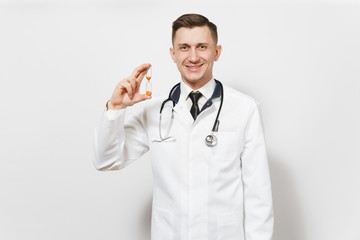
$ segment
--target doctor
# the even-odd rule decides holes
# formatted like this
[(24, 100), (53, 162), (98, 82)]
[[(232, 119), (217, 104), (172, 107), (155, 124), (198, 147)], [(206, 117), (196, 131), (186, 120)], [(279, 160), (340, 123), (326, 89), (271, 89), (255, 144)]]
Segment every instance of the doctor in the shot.
[[(171, 57), (176, 64), (181, 76), (181, 83), (170, 90), (168, 102), (163, 99), (156, 99), (139, 92), (140, 85), (150, 64), (144, 64), (135, 69), (131, 76), (120, 81), (114, 90), (102, 120), (95, 132), (94, 140), (95, 152), (94, 165), (99, 170), (120, 170), (149, 151), (152, 164), (154, 184), (153, 191), (152, 222), (151, 240), (271, 240), (273, 231), (273, 217), (271, 187), (261, 120), (256, 102), (250, 97), (222, 84), (213, 78), (213, 63), (219, 59), (221, 52), (221, 46), (217, 44), (217, 27), (203, 16), (196, 14), (185, 14), (173, 22)], [(161, 120), (159, 112), (162, 105)]]

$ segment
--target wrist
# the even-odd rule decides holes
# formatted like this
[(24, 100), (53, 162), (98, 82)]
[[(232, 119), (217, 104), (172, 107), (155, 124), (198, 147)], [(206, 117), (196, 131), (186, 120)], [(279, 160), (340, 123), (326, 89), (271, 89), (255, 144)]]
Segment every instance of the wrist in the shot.
[(106, 106), (106, 110), (120, 110), (126, 107), (126, 106), (122, 104), (118, 105), (113, 105), (110, 99), (108, 102), (107, 100)]

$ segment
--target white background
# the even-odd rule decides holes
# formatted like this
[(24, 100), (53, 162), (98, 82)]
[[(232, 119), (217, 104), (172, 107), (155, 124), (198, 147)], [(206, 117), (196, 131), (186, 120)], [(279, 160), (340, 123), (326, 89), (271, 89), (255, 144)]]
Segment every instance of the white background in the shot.
[(105, 104), (117, 82), (130, 74), (135, 67), (145, 62), (153, 63), (153, 95), (165, 93), (180, 79), (177, 70), (168, 53), (171, 42), (171, 22), (183, 13), (194, 12), (203, 14), (218, 25), (220, 43), (223, 47), (222, 56), (215, 66), (215, 77), (227, 84), (254, 97), (261, 103), (272, 179), (275, 216), (275, 240), (360, 240), (360, 159), (355, 147), (359, 147), (360, 97), (360, 3), (355, 1), (150, 1), (143, 0), (115, 1), (0, 1), (0, 225), (0, 239), (9, 240), (31, 239), (42, 240), (102, 239), (106, 240), (125, 239), (136, 240), (149, 239), (152, 190), (152, 174), (147, 154), (121, 172), (97, 172), (92, 165), (92, 136)]

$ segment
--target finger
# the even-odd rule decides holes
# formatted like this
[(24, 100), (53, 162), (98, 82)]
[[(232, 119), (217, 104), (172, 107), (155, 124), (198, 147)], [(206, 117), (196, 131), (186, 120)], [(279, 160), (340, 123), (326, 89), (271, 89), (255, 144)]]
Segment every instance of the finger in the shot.
[(139, 102), (150, 99), (153, 97), (145, 94), (140, 94), (138, 95), (137, 96), (135, 100), (133, 101), (138, 102)]
[(125, 80), (121, 87), (126, 89), (127, 94), (131, 100), (133, 97), (133, 89), (130, 83), (130, 80), (126, 80), (126, 82)]
[(150, 63), (146, 63), (144, 64), (143, 64), (139, 66), (136, 68), (135, 69), (132, 74), (132, 76), (134, 76), (136, 78), (142, 73), (145, 71), (146, 73), (147, 69), (152, 65)]
[(146, 73), (147, 72), (143, 72), (135, 79), (136, 85), (136, 92), (139, 91), (141, 83), (143, 80)]
[(136, 78), (132, 77), (130, 77), (129, 82), (130, 83), (134, 93), (138, 92), (137, 91), (137, 85)]

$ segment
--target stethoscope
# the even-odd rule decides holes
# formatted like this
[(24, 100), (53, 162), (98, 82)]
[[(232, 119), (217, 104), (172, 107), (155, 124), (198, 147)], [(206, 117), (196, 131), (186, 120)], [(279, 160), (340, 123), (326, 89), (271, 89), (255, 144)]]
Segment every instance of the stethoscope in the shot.
[[(160, 109), (159, 126), (159, 132), (160, 140), (156, 142), (162, 142), (170, 139), (171, 138), (170, 133), (171, 128), (173, 124), (174, 116), (174, 108), (176, 104), (175, 100), (172, 97), (175, 91), (180, 91), (179, 87), (181, 83), (178, 83), (171, 89), (168, 98), (164, 101), (163, 102)], [(223, 103), (223, 97), (224, 95), (223, 90), (223, 86), (220, 81), (216, 80), (215, 80), (217, 85), (219, 85), (221, 94), (220, 97), (220, 105), (213, 126), (211, 133), (205, 137), (205, 144), (210, 147), (216, 146), (217, 142), (217, 137), (215, 136), (215, 132), (217, 132), (219, 127), (219, 120), (218, 120), (221, 110)], [(171, 117), (166, 131), (164, 136), (163, 137), (161, 129), (162, 117), (162, 111), (165, 105), (165, 104), (171, 100), (172, 104)]]

